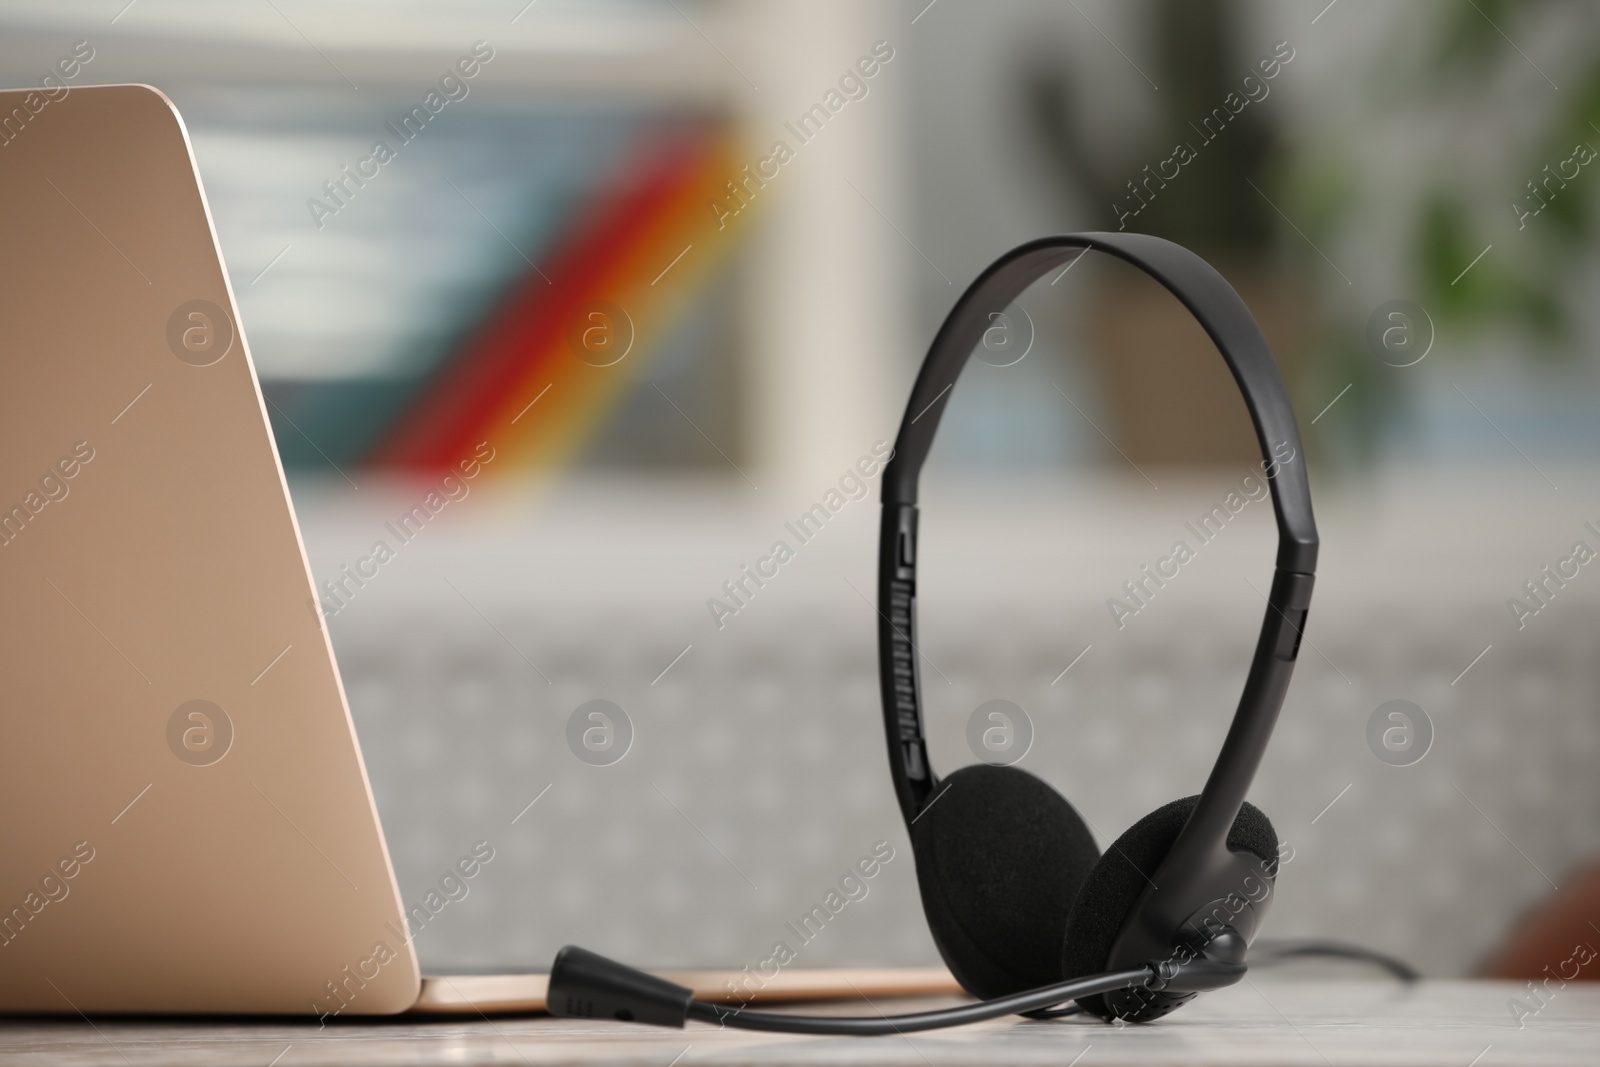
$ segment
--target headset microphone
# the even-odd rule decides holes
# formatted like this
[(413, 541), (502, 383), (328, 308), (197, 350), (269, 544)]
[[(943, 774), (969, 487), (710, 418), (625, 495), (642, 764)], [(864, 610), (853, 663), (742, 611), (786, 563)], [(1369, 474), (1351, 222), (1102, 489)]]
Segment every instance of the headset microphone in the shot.
[[(554, 961), (547, 1000), (552, 1015), (621, 1018), (676, 1027), (691, 1019), (735, 1027), (798, 1033), (873, 1034), (938, 1028), (1016, 1013), (1038, 1014), (1065, 1001), (1102, 1018), (1141, 1022), (1159, 1018), (1202, 992), (1237, 982), (1276, 880), (1279, 842), (1268, 818), (1245, 800), (1289, 686), (1311, 597), (1318, 542), (1298, 430), (1282, 379), (1260, 330), (1235, 290), (1199, 256), (1165, 239), (1135, 233), (1088, 233), (1044, 238), (1017, 247), (989, 266), (962, 295), (940, 328), (918, 375), (884, 476), (877, 593), (880, 685), (892, 781), (910, 835), (924, 909), (935, 944), (957, 981), (981, 1002), (907, 1017), (830, 1018), (757, 1012), (693, 1000), (691, 991), (570, 946)], [(1102, 856), (1082, 816), (1048, 784), (1019, 768), (983, 764), (959, 769), (940, 781), (929, 766), (923, 730), (916, 636), (918, 479), (955, 380), (997, 314), (1031, 283), (1089, 250), (1110, 254), (1149, 274), (1181, 301), (1214, 341), (1243, 395), (1260, 449), (1280, 537), (1263, 625), (1236, 713), (1202, 793), (1169, 803), (1135, 823)]]
[(1081, 978), (973, 1004), (923, 1013), (853, 1017), (818, 1016), (749, 1011), (743, 1007), (695, 1000), (693, 990), (621, 964), (573, 945), (559, 951), (553, 964), (546, 996), (547, 1011), (559, 1017), (602, 1018), (681, 1028), (691, 1019), (730, 1028), (775, 1032), (847, 1036), (879, 1036), (943, 1028), (1044, 1009), (1074, 998), (1131, 990), (1164, 991), (1183, 996), (1232, 984), (1242, 978), (1247, 967), (1197, 956), (1186, 960), (1153, 961), (1136, 968)]

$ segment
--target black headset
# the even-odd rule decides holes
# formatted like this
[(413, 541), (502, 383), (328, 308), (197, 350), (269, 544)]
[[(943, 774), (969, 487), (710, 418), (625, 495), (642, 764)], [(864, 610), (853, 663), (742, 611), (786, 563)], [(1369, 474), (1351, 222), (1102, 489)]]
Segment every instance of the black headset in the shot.
[[(911, 839), (924, 909), (935, 944), (958, 982), (982, 1002), (948, 1010), (893, 1017), (831, 1018), (759, 1012), (694, 1000), (692, 991), (568, 945), (553, 964), (547, 1001), (553, 1015), (622, 1018), (678, 1027), (691, 1018), (742, 1028), (807, 1033), (878, 1034), (937, 1028), (1015, 1013), (1036, 1013), (1065, 1002), (1106, 1019), (1148, 1021), (1166, 1014), (1198, 993), (1238, 981), (1278, 871), (1278, 838), (1265, 814), (1244, 801), (1284, 700), (1297, 655), (1314, 579), (1318, 542), (1297, 426), (1279, 370), (1253, 317), (1228, 282), (1199, 256), (1165, 239), (1135, 233), (1089, 233), (1042, 238), (1015, 248), (988, 267), (962, 295), (940, 328), (918, 375), (884, 477), (878, 583), (880, 683), (892, 781)], [(1235, 716), (1202, 793), (1167, 804), (1136, 822), (1101, 855), (1085, 822), (1068, 801), (1043, 781), (1018, 768), (983, 764), (962, 768), (939, 781), (929, 765), (923, 731), (916, 633), (918, 479), (957, 376), (998, 314), (1035, 280), (1090, 250), (1111, 254), (1146, 272), (1178, 298), (1212, 338), (1238, 384), (1256, 432), (1279, 531), (1277, 563), (1259, 639)]]

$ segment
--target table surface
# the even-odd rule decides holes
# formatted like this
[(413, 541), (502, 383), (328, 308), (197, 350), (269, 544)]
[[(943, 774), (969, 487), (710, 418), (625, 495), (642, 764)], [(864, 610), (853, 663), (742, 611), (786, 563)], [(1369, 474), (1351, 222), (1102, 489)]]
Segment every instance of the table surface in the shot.
[[(1261, 976), (1204, 997), (1154, 1025), (1116, 1027), (1075, 1018), (1044, 1022), (1009, 1019), (928, 1034), (879, 1038), (825, 1038), (751, 1034), (694, 1024), (683, 1031), (545, 1018), (355, 1021), (326, 1025), (276, 1020), (17, 1019), (0, 1022), (0, 1062), (10, 1067), (96, 1065), (139, 1067), (156, 1064), (303, 1067), (318, 1065), (595, 1063), (687, 1067), (699, 1063), (772, 1065), (854, 1063), (919, 1067), (1005, 1063), (1069, 1065), (1252, 1065), (1502, 1067), (1513, 1064), (1594, 1064), (1600, 1061), (1600, 983), (1553, 984), (1543, 1006), (1517, 1023), (1507, 999), (1528, 994), (1521, 985), (1483, 982), (1427, 982), (1411, 987), (1376, 981), (1308, 981)], [(885, 1011), (924, 1010), (951, 1000), (878, 1002)], [(870, 1014), (873, 1004), (810, 1010)]]

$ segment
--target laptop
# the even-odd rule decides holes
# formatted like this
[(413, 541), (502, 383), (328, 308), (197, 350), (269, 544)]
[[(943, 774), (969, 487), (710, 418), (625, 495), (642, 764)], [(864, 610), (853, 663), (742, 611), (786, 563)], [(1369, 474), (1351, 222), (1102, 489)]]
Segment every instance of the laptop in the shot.
[[(537, 972), (423, 977), (249, 351), (186, 133), (172, 101), (147, 85), (0, 91), (0, 559), (0, 601), (7, 609), (0, 669), (6, 695), (0, 749), (0, 1011), (16, 1013), (269, 1013), (323, 1018), (408, 1012), (485, 1013), (542, 1009), (545, 978)], [(762, 999), (953, 991), (947, 971), (785, 972), (762, 988)], [(678, 972), (671, 977), (709, 997), (729, 997), (738, 973)]]

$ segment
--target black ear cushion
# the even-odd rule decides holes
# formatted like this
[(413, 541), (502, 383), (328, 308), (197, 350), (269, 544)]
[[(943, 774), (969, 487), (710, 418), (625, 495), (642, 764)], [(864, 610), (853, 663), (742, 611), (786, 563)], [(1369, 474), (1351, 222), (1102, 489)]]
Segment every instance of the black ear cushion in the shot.
[(1070, 907), (1099, 855), (1092, 836), (1076, 810), (1048, 784), (1020, 769), (979, 764), (953, 772), (911, 826), (917, 874), (927, 921), (941, 955), (961, 985), (976, 997), (991, 998), (1060, 980), (1060, 949)]
[[(1104, 971), (1112, 945), (1132, 907), (1166, 857), (1200, 797), (1190, 796), (1167, 804), (1139, 820), (1110, 847), (1088, 875), (1070, 911), (1061, 958), (1063, 980)], [(1246, 802), (1237, 817), (1226, 841), (1230, 848), (1250, 852), (1269, 864), (1278, 858), (1278, 838), (1269, 820), (1258, 808)]]

